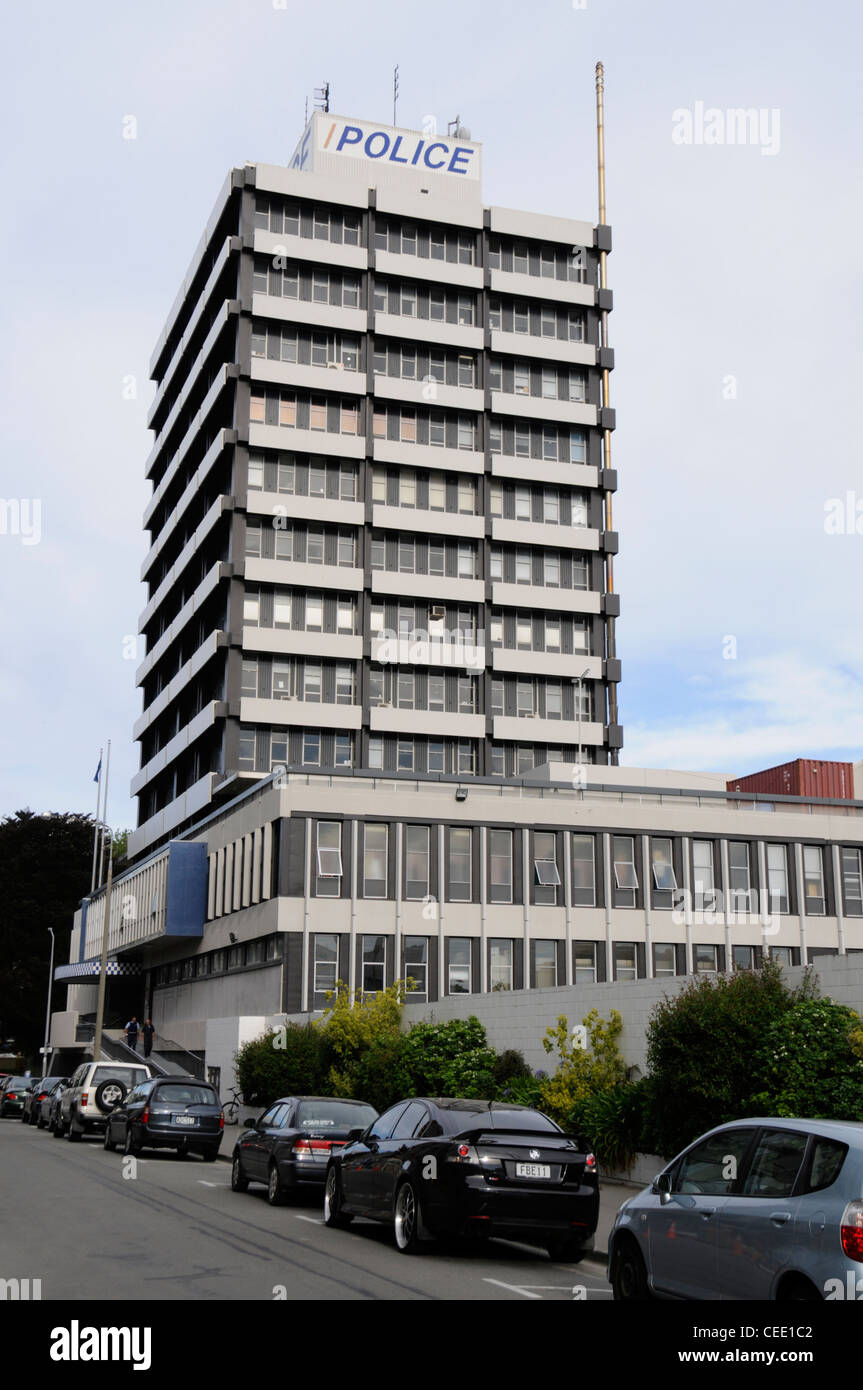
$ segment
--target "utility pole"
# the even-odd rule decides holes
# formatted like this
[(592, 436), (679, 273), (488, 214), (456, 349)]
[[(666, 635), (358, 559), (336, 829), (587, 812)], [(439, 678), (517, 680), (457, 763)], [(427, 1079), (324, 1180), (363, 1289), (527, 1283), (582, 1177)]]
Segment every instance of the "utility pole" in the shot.
[(51, 939), (48, 988), (47, 997), (44, 1043), (42, 1050), (43, 1062), (43, 1075), (46, 1075), (47, 1061), (49, 1049), (49, 1035), (53, 978), (53, 967), (55, 940), (54, 929), (48, 928)]

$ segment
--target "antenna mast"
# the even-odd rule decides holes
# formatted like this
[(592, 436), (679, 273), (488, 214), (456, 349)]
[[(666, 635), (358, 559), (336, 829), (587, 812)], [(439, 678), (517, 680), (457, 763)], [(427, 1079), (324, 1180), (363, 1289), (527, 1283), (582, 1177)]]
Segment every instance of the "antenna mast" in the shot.
[(393, 122), (394, 128), (397, 124), (397, 103), (399, 92), (399, 67), (397, 63), (394, 68), (393, 81)]
[(325, 82), (322, 86), (314, 90), (314, 101), (315, 109), (329, 114), (330, 106), (330, 82)]
[[(597, 142), (598, 204), (598, 226), (606, 226), (604, 108), (604, 68), (602, 62), (597, 62), (595, 70)], [(610, 661), (616, 656), (615, 617), (610, 614), (606, 618), (606, 655)], [(616, 682), (608, 682), (608, 724), (618, 724), (617, 687)], [(606, 364), (602, 370), (602, 405), (604, 410), (609, 410), (610, 392), (609, 368)], [(603, 466), (608, 470), (611, 466), (611, 430), (606, 427), (603, 433)], [(599, 282), (601, 291), (607, 288), (607, 251), (601, 248), (599, 256)], [(600, 315), (600, 341), (602, 349), (608, 348), (608, 310), (603, 308)], [(605, 490), (605, 530), (613, 531), (612, 491)], [(606, 552), (606, 589), (609, 594), (614, 594), (613, 556)], [(615, 748), (611, 753), (612, 765), (617, 765), (620, 758)]]

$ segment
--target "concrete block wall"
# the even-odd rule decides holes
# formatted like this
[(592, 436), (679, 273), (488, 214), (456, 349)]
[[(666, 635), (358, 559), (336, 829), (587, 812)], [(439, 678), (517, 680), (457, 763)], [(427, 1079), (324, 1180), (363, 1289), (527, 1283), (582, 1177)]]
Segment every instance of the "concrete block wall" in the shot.
[[(675, 996), (693, 977), (667, 977), (660, 979), (601, 983), (542, 989), (498, 992), (482, 995), (449, 996), (434, 1004), (406, 1004), (404, 1011), (405, 1026), (421, 1021), (443, 1022), (474, 1015), (485, 1025), (490, 1045), (499, 1051), (511, 1047), (522, 1052), (530, 1068), (554, 1071), (554, 1055), (546, 1054), (541, 1043), (547, 1028), (555, 1025), (560, 1014), (566, 1015), (571, 1029), (594, 1007), (606, 1019), (613, 1008), (621, 1014), (624, 1024), (620, 1047), (627, 1065), (646, 1073), (646, 1030), (653, 1009), (663, 998)], [(863, 957), (822, 957), (812, 969), (822, 995), (863, 1012)], [(784, 970), (790, 985), (799, 985), (805, 973), (803, 966)]]

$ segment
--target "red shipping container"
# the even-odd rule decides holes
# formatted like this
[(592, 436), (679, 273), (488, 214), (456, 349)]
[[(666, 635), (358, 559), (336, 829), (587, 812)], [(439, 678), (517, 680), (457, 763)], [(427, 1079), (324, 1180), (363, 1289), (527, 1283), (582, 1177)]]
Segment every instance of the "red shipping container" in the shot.
[(814, 759), (798, 759), (788, 763), (729, 781), (726, 785), (729, 792), (738, 791), (771, 795), (854, 800), (853, 764), (847, 762), (829, 761)]

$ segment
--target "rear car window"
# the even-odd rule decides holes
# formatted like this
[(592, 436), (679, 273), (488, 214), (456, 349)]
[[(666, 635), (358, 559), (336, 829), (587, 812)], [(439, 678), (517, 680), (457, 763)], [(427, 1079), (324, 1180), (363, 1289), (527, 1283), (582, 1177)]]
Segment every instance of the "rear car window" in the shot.
[(805, 1192), (814, 1192), (822, 1190), (832, 1185), (838, 1177), (848, 1150), (848, 1145), (837, 1141), (825, 1138), (814, 1138), (808, 1178), (801, 1190)]
[(13, 1076), (8, 1079), (5, 1084), (6, 1090), (14, 1089), (21, 1090), (27, 1090), (32, 1087), (33, 1083), (31, 1078), (20, 1076)]
[(154, 1092), (152, 1099), (153, 1103), (172, 1104), (205, 1104), (220, 1105), (219, 1101), (214, 1090), (206, 1085), (173, 1084), (161, 1086)]
[(376, 1112), (372, 1106), (354, 1104), (350, 1105), (342, 1101), (302, 1101), (298, 1107), (295, 1125), (299, 1128), (365, 1128), (375, 1120)]
[(147, 1073), (143, 1068), (125, 1067), (120, 1068), (104, 1065), (96, 1068), (91, 1079), (90, 1085), (95, 1086), (108, 1079), (122, 1082), (126, 1087), (137, 1086), (148, 1079)]

